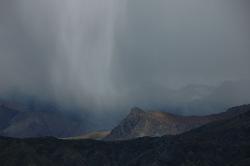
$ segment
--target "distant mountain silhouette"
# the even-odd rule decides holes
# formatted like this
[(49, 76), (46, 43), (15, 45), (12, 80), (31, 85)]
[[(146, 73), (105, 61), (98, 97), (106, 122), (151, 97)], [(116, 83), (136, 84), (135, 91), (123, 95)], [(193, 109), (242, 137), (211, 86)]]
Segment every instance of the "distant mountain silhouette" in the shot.
[(39, 110), (32, 110), (20, 104), (8, 102), (3, 102), (3, 100), (0, 104), (0, 135), (12, 137), (24, 138), (25, 137), (40, 137), (45, 136), (64, 137), (75, 136), (81, 134), (85, 132), (85, 126), (82, 119), (77, 118), (76, 116), (72, 116), (64, 112), (62, 112), (52, 107)]

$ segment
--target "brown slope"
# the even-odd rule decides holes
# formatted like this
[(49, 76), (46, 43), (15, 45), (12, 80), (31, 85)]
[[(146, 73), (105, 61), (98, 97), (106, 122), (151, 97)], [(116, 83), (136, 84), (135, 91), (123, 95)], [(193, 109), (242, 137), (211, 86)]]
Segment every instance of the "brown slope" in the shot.
[(237, 107), (232, 108), (222, 113), (205, 116), (185, 116), (175, 115), (170, 113), (155, 111), (146, 112), (139, 108), (133, 108), (130, 113), (118, 126), (114, 128), (108, 136), (103, 139), (106, 140), (122, 140), (131, 139), (139, 137), (148, 136), (155, 137), (153, 136), (173, 135), (180, 134), (208, 123), (216, 120), (220, 120), (230, 118), (242, 113), (246, 112), (247, 105), (246, 107), (241, 107), (241, 110)]
[(74, 137), (63, 138), (63, 139), (68, 140), (73, 140), (88, 139), (101, 140), (107, 136), (109, 133), (110, 135), (110, 131), (94, 131), (96, 132), (92, 132), (78, 136)]

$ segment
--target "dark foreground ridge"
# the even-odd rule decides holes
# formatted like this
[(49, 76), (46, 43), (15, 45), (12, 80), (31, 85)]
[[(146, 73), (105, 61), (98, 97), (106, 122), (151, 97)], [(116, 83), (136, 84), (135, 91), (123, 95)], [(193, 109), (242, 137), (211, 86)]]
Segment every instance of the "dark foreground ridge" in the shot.
[(52, 137), (32, 139), (14, 139), (4, 137), (0, 138), (0, 166), (25, 166), (29, 165), (36, 166), (250, 166), (250, 106), (247, 105), (233, 108), (234, 111), (242, 109), (248, 109), (248, 111), (230, 119), (219, 120), (208, 124), (180, 135), (172, 136), (166, 136), (154, 138), (146, 137), (128, 141), (122, 141), (108, 142), (89, 140), (60, 140)]

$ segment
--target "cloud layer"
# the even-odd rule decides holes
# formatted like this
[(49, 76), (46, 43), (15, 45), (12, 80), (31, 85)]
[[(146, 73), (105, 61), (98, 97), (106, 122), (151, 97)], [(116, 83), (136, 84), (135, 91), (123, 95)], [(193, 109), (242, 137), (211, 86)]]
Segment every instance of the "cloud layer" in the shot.
[(248, 9), (249, 3), (242, 0), (235, 2), (224, 0), (131, 0), (121, 1), (109, 0), (105, 1), (97, 0), (45, 0), (41, 1), (35, 0), (1, 0), (0, 5), (0, 92), (17, 90), (23, 92), (58, 101), (59, 103), (76, 104), (84, 108), (98, 111), (109, 110), (126, 109), (135, 105), (141, 105), (147, 107), (158, 107), (177, 102), (172, 100), (181, 100), (168, 94), (173, 90), (192, 84), (204, 84), (210, 86), (216, 86), (227, 80), (237, 81), (235, 80), (249, 79), (250, 63), (250, 55), (249, 14)]

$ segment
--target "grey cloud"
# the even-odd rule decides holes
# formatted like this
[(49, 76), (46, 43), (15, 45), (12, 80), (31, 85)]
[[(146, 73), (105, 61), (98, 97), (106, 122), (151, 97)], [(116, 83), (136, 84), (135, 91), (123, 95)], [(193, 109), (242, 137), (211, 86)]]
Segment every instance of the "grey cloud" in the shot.
[[(150, 108), (167, 108), (167, 105), (181, 104), (179, 97), (173, 97), (173, 88), (185, 87), (190, 84), (203, 84), (214, 87), (226, 80), (235, 80), (249, 79), (250, 63), (250, 46), (248, 2), (242, 0), (238, 1), (216, 0), (132, 0), (120, 1), (110, 0), (106, 1), (96, 0), (74, 0), (70, 1), (64, 0), (1, 0), (0, 5), (0, 92), (16, 89), (39, 96), (56, 100), (60, 103), (76, 104), (90, 110), (97, 110), (101, 112), (105, 110), (123, 110), (137, 105)], [(230, 101), (234, 104), (248, 101), (248, 96), (243, 94), (242, 100), (236, 102)]]

